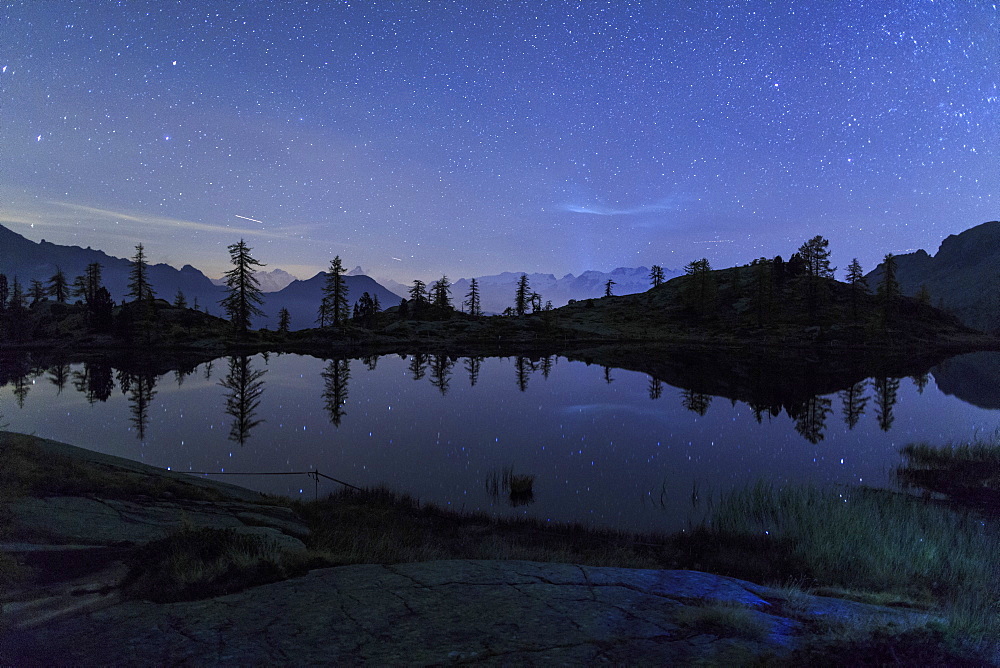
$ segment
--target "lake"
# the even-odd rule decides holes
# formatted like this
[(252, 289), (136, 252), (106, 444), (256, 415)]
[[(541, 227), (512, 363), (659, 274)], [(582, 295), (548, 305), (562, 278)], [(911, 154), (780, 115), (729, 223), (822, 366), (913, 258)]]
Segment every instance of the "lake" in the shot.
[(325, 477), (316, 482), (302, 472), (316, 471), (359, 487), (381, 485), (448, 508), (634, 530), (677, 530), (699, 520), (719, 492), (762, 479), (780, 484), (807, 483), (893, 487), (902, 445), (922, 441), (939, 444), (993, 435), (1000, 425), (1000, 353), (974, 353), (914, 371), (912, 376), (847, 373), (838, 383), (811, 369), (769, 374), (766, 360), (756, 371), (715, 371), (712, 379), (646, 373), (555, 357), (458, 357), (424, 354), (329, 360), (289, 353), (150, 366), (95, 359), (74, 362), (11, 356), (0, 363), (0, 426), (179, 471), (223, 473), (215, 478), (266, 492), (310, 499), (341, 487)]

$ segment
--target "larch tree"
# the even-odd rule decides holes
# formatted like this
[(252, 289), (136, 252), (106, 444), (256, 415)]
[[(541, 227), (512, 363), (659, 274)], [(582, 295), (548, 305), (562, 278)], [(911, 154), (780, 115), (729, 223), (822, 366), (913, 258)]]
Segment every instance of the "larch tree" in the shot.
[(517, 288), (515, 294), (515, 305), (514, 309), (517, 316), (522, 317), (526, 314), (531, 302), (532, 296), (528, 278), (526, 274), (522, 274), (518, 281)]
[(469, 286), (469, 290), (467, 294), (464, 303), (469, 309), (468, 313), (473, 316), (477, 317), (482, 315), (481, 303), (478, 282), (476, 278), (471, 278)]
[(451, 285), (446, 275), (433, 283), (430, 290), (430, 298), (433, 305), (437, 308), (443, 311), (451, 311), (453, 308), (451, 301), (450, 290)]
[(242, 238), (238, 243), (230, 245), (228, 249), (233, 267), (223, 274), (228, 294), (219, 302), (228, 316), (234, 329), (244, 335), (251, 326), (251, 319), (256, 316), (263, 316), (263, 293), (261, 289), (259, 279), (255, 276), (256, 268), (266, 266), (251, 256), (251, 249)]
[(612, 288), (617, 283), (612, 279), (608, 279), (605, 284), (605, 297), (609, 297), (613, 296)]
[(663, 268), (658, 265), (653, 265), (651, 269), (649, 277), (653, 288), (657, 287), (663, 284), (665, 280), (665, 276)]
[(865, 279), (863, 270), (857, 258), (853, 258), (847, 269), (846, 280), (851, 288), (850, 292), (852, 320), (858, 320), (860, 302), (864, 295), (868, 294), (868, 286)]
[(344, 276), (344, 268), (338, 254), (331, 262), (323, 289), (323, 300), (326, 304), (326, 319), (331, 326), (340, 327), (350, 316), (348, 298), (348, 289)]
[(290, 326), (290, 314), (287, 308), (283, 307), (278, 311), (278, 332), (283, 333), (288, 333)]
[(54, 298), (59, 303), (66, 303), (70, 293), (69, 284), (65, 273), (57, 265), (55, 274), (49, 279), (48, 290), (48, 294)]
[(131, 266), (129, 275), (128, 292), (128, 296), (132, 297), (134, 301), (148, 301), (152, 300), (155, 294), (150, 283), (148, 273), (148, 266), (143, 245), (140, 243), (135, 247), (136, 253), (131, 260)]
[(895, 257), (891, 252), (884, 256), (882, 280), (877, 288), (877, 296), (882, 310), (883, 326), (887, 328), (893, 320), (901, 291), (897, 276), (897, 265)]

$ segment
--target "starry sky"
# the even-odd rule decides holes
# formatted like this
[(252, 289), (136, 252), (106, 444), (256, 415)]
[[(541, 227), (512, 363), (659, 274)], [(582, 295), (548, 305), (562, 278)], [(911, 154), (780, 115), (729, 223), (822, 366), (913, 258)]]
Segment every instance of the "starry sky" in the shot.
[(856, 256), (868, 271), (888, 252), (935, 251), (943, 237), (1000, 217), (1000, 11), (994, 2), (973, 0), (767, 0), (458, 2), (28, 0), (0, 2), (0, 223), (33, 240), (92, 246), (126, 258), (141, 241), (151, 261), (194, 265), (214, 277), (228, 267), (227, 245), (245, 237), (258, 260), (304, 278), (326, 267), (334, 255), (372, 275), (400, 280), (469, 277), (506, 271), (562, 273), (656, 264), (675, 269), (704, 256), (717, 268), (777, 254), (786, 257), (816, 233), (829, 238), (834, 264), (843, 268)]

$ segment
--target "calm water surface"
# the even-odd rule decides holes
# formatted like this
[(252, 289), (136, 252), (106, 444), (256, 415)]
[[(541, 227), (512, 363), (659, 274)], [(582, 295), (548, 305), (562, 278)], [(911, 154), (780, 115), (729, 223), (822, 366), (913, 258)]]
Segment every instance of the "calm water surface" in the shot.
[[(976, 373), (1000, 363), (1000, 357), (981, 354), (952, 361), (916, 378), (869, 379), (848, 389), (821, 395), (782, 410), (756, 411), (749, 404), (673, 387), (641, 373), (553, 358), (457, 358), (417, 355), (331, 361), (291, 354), (218, 359), (178, 373), (123, 372), (108, 365), (75, 363), (34, 368), (23, 373), (7, 373), (0, 388), (0, 422), (9, 428), (178, 471), (282, 473), (316, 470), (358, 486), (383, 485), (447, 507), (627, 529), (677, 530), (698, 519), (716, 493), (761, 479), (779, 483), (859, 484), (892, 487), (900, 447), (915, 440), (941, 444), (993, 433), (1000, 425), (994, 399)], [(301, 475), (218, 475), (223, 480), (267, 492), (313, 498), (314, 481)], [(504, 473), (535, 476), (530, 493), (513, 494), (503, 485)], [(339, 487), (325, 479), (318, 487), (321, 494)]]

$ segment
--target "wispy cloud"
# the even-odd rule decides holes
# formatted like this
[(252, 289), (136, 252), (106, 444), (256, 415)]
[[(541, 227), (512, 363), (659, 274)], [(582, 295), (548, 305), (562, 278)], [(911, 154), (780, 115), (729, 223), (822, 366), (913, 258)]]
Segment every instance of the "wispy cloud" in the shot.
[(95, 218), (129, 221), (149, 226), (164, 227), (174, 230), (183, 229), (215, 233), (233, 234), (284, 239), (288, 236), (288, 231), (270, 231), (234, 226), (216, 225), (181, 219), (143, 214), (132, 214), (65, 202), (51, 201), (49, 203), (72, 211), (85, 213)]
[(627, 207), (612, 207), (599, 204), (564, 204), (561, 208), (568, 212), (602, 216), (630, 216), (679, 210), (685, 203), (682, 197), (669, 197), (653, 203)]

